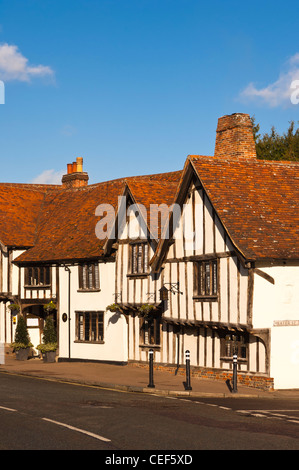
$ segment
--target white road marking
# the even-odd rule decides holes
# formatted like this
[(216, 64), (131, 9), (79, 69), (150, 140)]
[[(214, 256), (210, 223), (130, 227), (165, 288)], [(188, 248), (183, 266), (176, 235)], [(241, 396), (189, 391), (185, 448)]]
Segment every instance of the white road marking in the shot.
[(79, 428), (74, 427), (70, 425), (56, 421), (46, 418), (41, 418), (44, 420), (72, 430), (82, 433), (99, 440), (106, 442), (111, 442), (111, 440), (104, 437), (90, 432)]
[[(298, 410), (236, 410), (238, 413), (247, 414), (254, 417), (263, 417), (267, 419), (271, 419), (284, 420), (290, 422), (290, 423), (299, 424), (299, 421), (298, 416), (294, 416), (286, 414), (281, 414), (286, 413), (297, 411)], [(275, 411), (281, 411), (283, 413), (280, 413), (275, 413)]]
[(1, 409), (9, 411), (16, 412), (17, 410), (10, 408), (2, 406), (0, 406), (0, 410)]

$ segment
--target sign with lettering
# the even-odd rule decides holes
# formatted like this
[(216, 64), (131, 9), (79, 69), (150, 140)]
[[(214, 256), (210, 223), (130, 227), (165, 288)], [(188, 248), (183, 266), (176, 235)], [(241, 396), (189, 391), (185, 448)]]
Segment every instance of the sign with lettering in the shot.
[(273, 322), (273, 326), (299, 326), (299, 320), (277, 320)]

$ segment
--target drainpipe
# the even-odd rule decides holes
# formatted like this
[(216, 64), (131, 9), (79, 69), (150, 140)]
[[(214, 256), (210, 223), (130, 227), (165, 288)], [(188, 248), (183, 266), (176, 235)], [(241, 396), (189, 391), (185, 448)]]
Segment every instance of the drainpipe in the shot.
[(70, 307), (71, 283), (71, 271), (69, 267), (69, 266), (64, 265), (64, 269), (68, 272), (68, 350), (69, 360), (71, 357), (71, 340), (70, 321)]
[(177, 375), (180, 365), (180, 333), (179, 331), (176, 335), (177, 351), (177, 366), (175, 371), (175, 375)]

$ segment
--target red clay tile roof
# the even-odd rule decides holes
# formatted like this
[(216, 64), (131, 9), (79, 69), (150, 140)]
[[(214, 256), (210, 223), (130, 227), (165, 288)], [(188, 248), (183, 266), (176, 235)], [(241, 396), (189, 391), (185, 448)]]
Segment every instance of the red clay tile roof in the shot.
[(182, 172), (178, 171), (169, 173), (125, 178), (114, 180), (76, 189), (61, 189), (47, 192), (44, 197), (43, 203), (36, 228), (35, 246), (31, 248), (18, 257), (15, 261), (21, 263), (29, 263), (53, 261), (62, 261), (98, 258), (104, 254), (103, 249), (105, 241), (97, 238), (95, 232), (96, 223), (100, 220), (95, 214), (96, 207), (101, 204), (111, 204), (117, 211), (118, 197), (123, 194), (125, 186), (129, 185), (135, 201), (148, 206), (149, 202), (166, 203), (173, 198)]
[[(77, 189), (63, 189), (59, 186), (0, 184), (0, 241), (7, 246), (32, 247), (18, 257), (16, 261), (26, 263), (68, 260), (93, 259), (102, 256), (105, 240), (99, 240), (95, 234), (95, 227), (98, 219), (95, 215), (95, 209), (100, 204), (110, 204), (117, 210), (118, 198), (128, 186), (135, 202), (144, 205), (148, 211), (149, 204), (170, 204), (175, 201), (175, 195), (183, 181), (182, 171), (168, 173), (125, 178), (114, 180)], [(192, 165), (223, 224), (237, 249), (249, 260), (264, 259), (299, 259), (299, 164), (295, 162), (276, 162), (252, 159), (248, 160), (237, 160), (200, 156), (189, 156), (185, 166)]]
[(0, 186), (0, 241), (5, 245), (11, 247), (15, 246), (20, 247), (29, 247), (34, 245), (36, 227), (46, 193), (55, 188), (55, 186), (41, 185), (12, 184), (2, 183)]
[(236, 246), (247, 259), (299, 259), (299, 162), (277, 162), (253, 159), (243, 160), (218, 159), (214, 157), (189, 156), (189, 160), (193, 166), (203, 186), (229, 235)]

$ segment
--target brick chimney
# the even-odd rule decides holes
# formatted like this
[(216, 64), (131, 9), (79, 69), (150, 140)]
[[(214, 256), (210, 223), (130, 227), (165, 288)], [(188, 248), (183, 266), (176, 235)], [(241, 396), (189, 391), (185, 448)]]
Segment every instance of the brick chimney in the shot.
[(218, 124), (216, 132), (215, 157), (223, 158), (246, 159), (256, 158), (256, 152), (255, 143), (253, 135), (252, 123), (249, 114), (236, 113), (234, 114), (224, 116), (218, 119)]
[(62, 186), (66, 188), (78, 188), (83, 186), (87, 186), (89, 178), (87, 173), (83, 171), (83, 157), (77, 157), (76, 162), (71, 163), (67, 165), (67, 174), (62, 176)]

